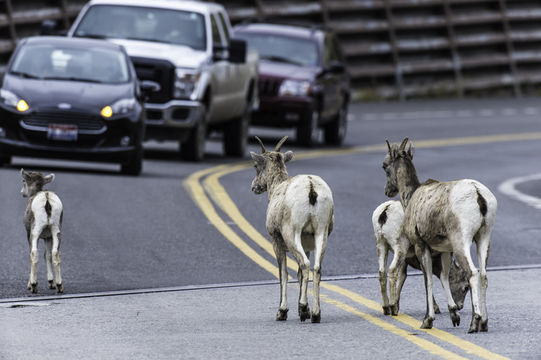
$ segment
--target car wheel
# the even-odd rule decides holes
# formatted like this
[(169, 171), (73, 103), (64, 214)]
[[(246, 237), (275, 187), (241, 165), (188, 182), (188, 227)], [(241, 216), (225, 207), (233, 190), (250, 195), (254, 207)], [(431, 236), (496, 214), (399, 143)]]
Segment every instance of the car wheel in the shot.
[(197, 162), (203, 160), (204, 156), (206, 135), (206, 130), (207, 114), (206, 107), (202, 106), (199, 120), (190, 133), (188, 137), (185, 141), (180, 142), (180, 154), (182, 159), (184, 160)]
[(314, 145), (318, 142), (319, 138), (319, 130), (318, 126), (319, 120), (319, 110), (314, 109), (306, 115), (297, 128), (297, 134), (296, 132), (297, 141), (300, 145), (309, 147)]
[(140, 141), (136, 148), (136, 149), (132, 155), (131, 159), (127, 163), (121, 164), (121, 173), (123, 174), (136, 176), (140, 174), (142, 170), (143, 154), (143, 147)]
[(241, 116), (236, 118), (225, 126), (223, 133), (223, 139), (224, 151), (226, 156), (241, 157), (245, 156), (247, 145), (247, 141), (251, 111), (247, 109)]
[(324, 134), (324, 139), (326, 144), (340, 146), (345, 139), (347, 131), (347, 120), (348, 108), (346, 103), (340, 109), (338, 113), (330, 124), (325, 127)]

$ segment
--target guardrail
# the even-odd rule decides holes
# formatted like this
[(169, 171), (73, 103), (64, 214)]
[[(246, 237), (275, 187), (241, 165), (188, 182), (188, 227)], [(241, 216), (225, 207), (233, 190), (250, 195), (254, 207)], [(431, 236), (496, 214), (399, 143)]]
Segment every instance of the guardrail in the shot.
[[(541, 89), (541, 3), (536, 0), (280, 0), (223, 0), (233, 22), (237, 23), (249, 19), (265, 19), (296, 22), (300, 21), (326, 24), (336, 32), (346, 56), (347, 66), (352, 78), (352, 86), (358, 99), (404, 99), (434, 96), (471, 96), (501, 94), (518, 96), (537, 94)], [(85, 0), (0, 0), (0, 73), (18, 39), (38, 33), (40, 22), (49, 19), (62, 19), (66, 28), (84, 4)]]

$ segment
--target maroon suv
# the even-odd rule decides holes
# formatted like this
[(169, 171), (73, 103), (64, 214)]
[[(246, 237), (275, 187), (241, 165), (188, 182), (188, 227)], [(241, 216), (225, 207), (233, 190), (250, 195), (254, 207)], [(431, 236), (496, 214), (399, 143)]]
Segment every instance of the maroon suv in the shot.
[(267, 24), (242, 24), (235, 27), (235, 36), (246, 40), (249, 47), (257, 50), (260, 56), (259, 75), (259, 92), (260, 102), (259, 109), (252, 114), (252, 125), (276, 127), (295, 127), (297, 132), (297, 140), (301, 145), (310, 146), (318, 141), (319, 129), (323, 129), (325, 143), (333, 145), (341, 145), (345, 137), (347, 128), (347, 113), (350, 96), (349, 77), (346, 71), (339, 45), (334, 35), (328, 30), (285, 25)]

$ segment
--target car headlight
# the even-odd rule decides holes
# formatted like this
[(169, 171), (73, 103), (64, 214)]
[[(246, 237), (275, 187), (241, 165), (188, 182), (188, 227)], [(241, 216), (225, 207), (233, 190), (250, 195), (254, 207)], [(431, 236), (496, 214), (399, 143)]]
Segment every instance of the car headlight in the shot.
[(23, 99), (19, 97), (12, 92), (8, 90), (4, 89), (0, 89), (0, 101), (4, 104), (11, 107), (14, 107), (17, 111), (22, 112), (26, 112), (30, 110), (28, 103)]
[(199, 72), (190, 71), (183, 69), (176, 69), (175, 74), (174, 90), (173, 97), (176, 98), (189, 98), (195, 90), (201, 75)]
[(109, 118), (115, 115), (121, 115), (126, 114), (131, 112), (135, 109), (136, 103), (135, 98), (125, 98), (117, 101), (112, 105), (103, 107), (100, 113), (104, 118)]
[(286, 80), (282, 82), (282, 83), (279, 89), (279, 96), (307, 96), (310, 92), (310, 82), (306, 81), (290, 80)]

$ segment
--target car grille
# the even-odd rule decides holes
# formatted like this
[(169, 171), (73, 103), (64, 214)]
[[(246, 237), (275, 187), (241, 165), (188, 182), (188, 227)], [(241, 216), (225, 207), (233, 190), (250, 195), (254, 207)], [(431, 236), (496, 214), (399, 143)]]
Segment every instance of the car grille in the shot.
[(149, 80), (154, 81), (160, 84), (160, 91), (154, 92), (151, 93), (147, 102), (152, 103), (165, 103), (172, 98), (174, 80), (175, 76), (175, 67), (171, 62), (164, 60), (159, 60), (135, 57), (130, 57), (133, 63), (139, 80)]
[(281, 80), (265, 79), (259, 79), (259, 95), (262, 96), (274, 96), (278, 95), (278, 92), (281, 84)]
[(48, 128), (49, 124), (72, 124), (77, 125), (80, 131), (99, 131), (105, 128), (105, 124), (99, 116), (91, 115), (84, 113), (64, 111), (48, 111), (44, 112), (39, 112), (33, 113), (23, 119), (24, 125), (46, 129)]

